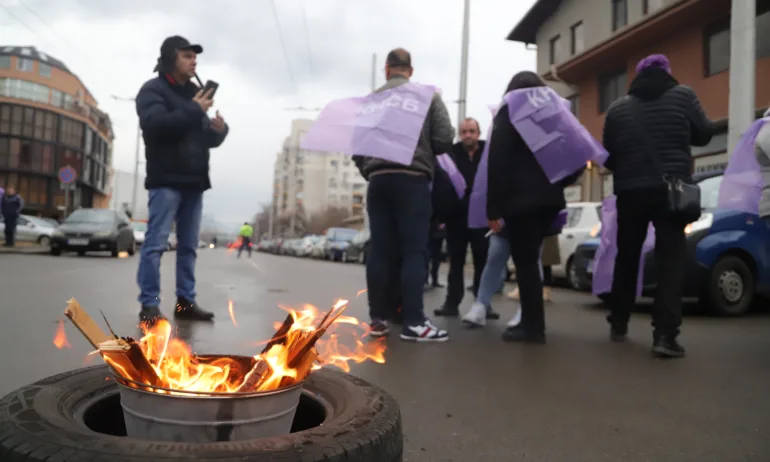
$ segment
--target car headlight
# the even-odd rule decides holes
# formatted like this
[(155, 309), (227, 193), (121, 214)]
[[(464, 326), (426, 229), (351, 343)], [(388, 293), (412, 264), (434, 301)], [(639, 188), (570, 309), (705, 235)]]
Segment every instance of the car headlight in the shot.
[(598, 223), (594, 225), (590, 232), (590, 237), (594, 238), (598, 236), (601, 230), (601, 223)]
[(112, 235), (113, 234), (112, 231), (100, 231), (95, 233), (94, 232), (94, 237), (107, 237)]
[(695, 232), (709, 229), (713, 223), (713, 213), (703, 213), (698, 220), (689, 224), (685, 228), (685, 233), (688, 234)]

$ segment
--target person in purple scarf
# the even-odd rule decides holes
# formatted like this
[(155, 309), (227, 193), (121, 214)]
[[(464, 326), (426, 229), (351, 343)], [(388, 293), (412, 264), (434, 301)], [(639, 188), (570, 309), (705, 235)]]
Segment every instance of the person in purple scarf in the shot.
[[(545, 343), (545, 317), (540, 262), (540, 251), (544, 238), (562, 209), (566, 207), (564, 188), (573, 183), (582, 175), (582, 168), (553, 184), (531, 150), (511, 121), (507, 101), (498, 111), (493, 122), (494, 128), (490, 136), (487, 201), (487, 216), (490, 228), (496, 233), (506, 233), (516, 270), (521, 302), (521, 323), (510, 322), (503, 335), (503, 340), (515, 342)], [(524, 71), (514, 75), (506, 90), (506, 94), (515, 90), (546, 86), (535, 72)]]
[(658, 286), (652, 311), (653, 323), (653, 354), (662, 357), (683, 357), (686, 351), (677, 341), (682, 320), (682, 296), (684, 280), (686, 247), (685, 234), (686, 219), (668, 213), (668, 197), (664, 176), (691, 183), (692, 159), (690, 145), (705, 146), (712, 138), (712, 124), (706, 116), (696, 95), (690, 88), (680, 85), (672, 75), (668, 59), (662, 55), (651, 55), (639, 62), (627, 96), (613, 103), (606, 113), (602, 142), (609, 155), (604, 167), (612, 171), (617, 212), (617, 255), (614, 266), (611, 296), (610, 336), (613, 341), (625, 341), (631, 309), (635, 304), (640, 257), (650, 221), (655, 227), (655, 257), (658, 267)]

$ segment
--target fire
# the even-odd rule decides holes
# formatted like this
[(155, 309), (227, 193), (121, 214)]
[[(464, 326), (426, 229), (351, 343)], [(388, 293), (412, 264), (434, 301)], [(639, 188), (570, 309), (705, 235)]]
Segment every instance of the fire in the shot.
[(233, 324), (233, 325), (237, 327), (238, 325), (235, 318), (234, 311), (234, 304), (233, 300), (228, 300), (228, 311)]
[(122, 258), (127, 258), (129, 257), (129, 253), (126, 251), (122, 251), (118, 253), (118, 258), (124, 259)]
[[(299, 310), (283, 307), (288, 313), (286, 321), (276, 327), (280, 335), (274, 336), (262, 353), (254, 356), (252, 362), (247, 364), (242, 358), (234, 357), (205, 358), (196, 356), (184, 341), (174, 337), (171, 324), (165, 320), (161, 320), (149, 329), (143, 327), (144, 335), (138, 342), (139, 346), (164, 388), (197, 393), (225, 393), (263, 391), (273, 390), (301, 382), (314, 370), (326, 365), (337, 367), (345, 371), (350, 371), (349, 362), (360, 363), (369, 360), (384, 364), (384, 339), (364, 342), (369, 333), (368, 327), (353, 317), (340, 315), (348, 304), (348, 300), (339, 300), (329, 312), (323, 314), (313, 305), (305, 305)], [(132, 377), (130, 371), (103, 356), (118, 374), (140, 383), (148, 383), (145, 377)], [(233, 304), (230, 300), (228, 308), (234, 324)], [(330, 331), (326, 338), (322, 337), (328, 326)]]
[(53, 344), (59, 349), (68, 348), (72, 348), (71, 344), (68, 341), (63, 320), (59, 320), (56, 332), (53, 340)]

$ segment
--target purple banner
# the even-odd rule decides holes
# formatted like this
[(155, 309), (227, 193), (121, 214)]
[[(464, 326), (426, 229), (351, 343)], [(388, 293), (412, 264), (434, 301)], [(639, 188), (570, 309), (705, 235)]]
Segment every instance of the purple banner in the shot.
[(434, 87), (412, 83), (408, 83), (391, 89), (361, 97), (356, 97), (332, 101), (326, 106), (301, 142), (301, 149), (312, 151), (329, 152), (337, 152), (349, 155), (360, 155), (378, 158), (406, 165), (410, 165), (435, 91)]
[[(480, 158), (469, 199), (468, 220), (469, 228), (475, 229), (488, 227), (488, 222), (486, 212), (486, 204), (488, 184), (488, 158), (490, 143), (489, 139), (485, 144)], [(490, 105), (489, 108), (492, 113), (492, 120), (496, 115), (500, 106)], [(490, 135), (493, 128), (491, 122), (487, 133)]]
[(590, 134), (570, 111), (568, 105), (564, 103), (564, 99), (549, 87), (537, 87), (511, 91), (503, 99), (508, 105), (510, 120), (538, 161), (551, 183), (555, 183), (569, 176), (585, 166), (589, 160), (603, 165), (608, 156), (607, 151)]
[(449, 154), (444, 153), (436, 157), (440, 166), (447, 174), (457, 194), (459, 199), (463, 199), (467, 188), (467, 184), (462, 174), (459, 170)]
[[(615, 260), (617, 256), (617, 222), (616, 195), (608, 196), (602, 203), (601, 216), (601, 229), (600, 244), (592, 262), (589, 263), (593, 271), (592, 291), (595, 296), (611, 293)], [(650, 223), (642, 249), (639, 268), (636, 296), (640, 296), (642, 291), (644, 267), (644, 255), (655, 247), (655, 235), (654, 226)]]
[(762, 127), (770, 121), (770, 117), (756, 120), (742, 136), (730, 158), (721, 183), (717, 203), (719, 208), (737, 210), (753, 214), (759, 214), (759, 203), (764, 182), (756, 156), (755, 149), (755, 144), (757, 136)]

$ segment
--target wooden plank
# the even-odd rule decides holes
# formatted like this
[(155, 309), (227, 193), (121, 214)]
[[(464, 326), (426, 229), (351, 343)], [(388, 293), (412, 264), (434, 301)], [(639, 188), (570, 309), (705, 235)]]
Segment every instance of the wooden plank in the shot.
[(98, 349), (100, 344), (114, 339), (102, 330), (74, 298), (68, 300), (68, 305), (64, 313), (79, 330), (86, 339), (91, 343), (93, 347)]

